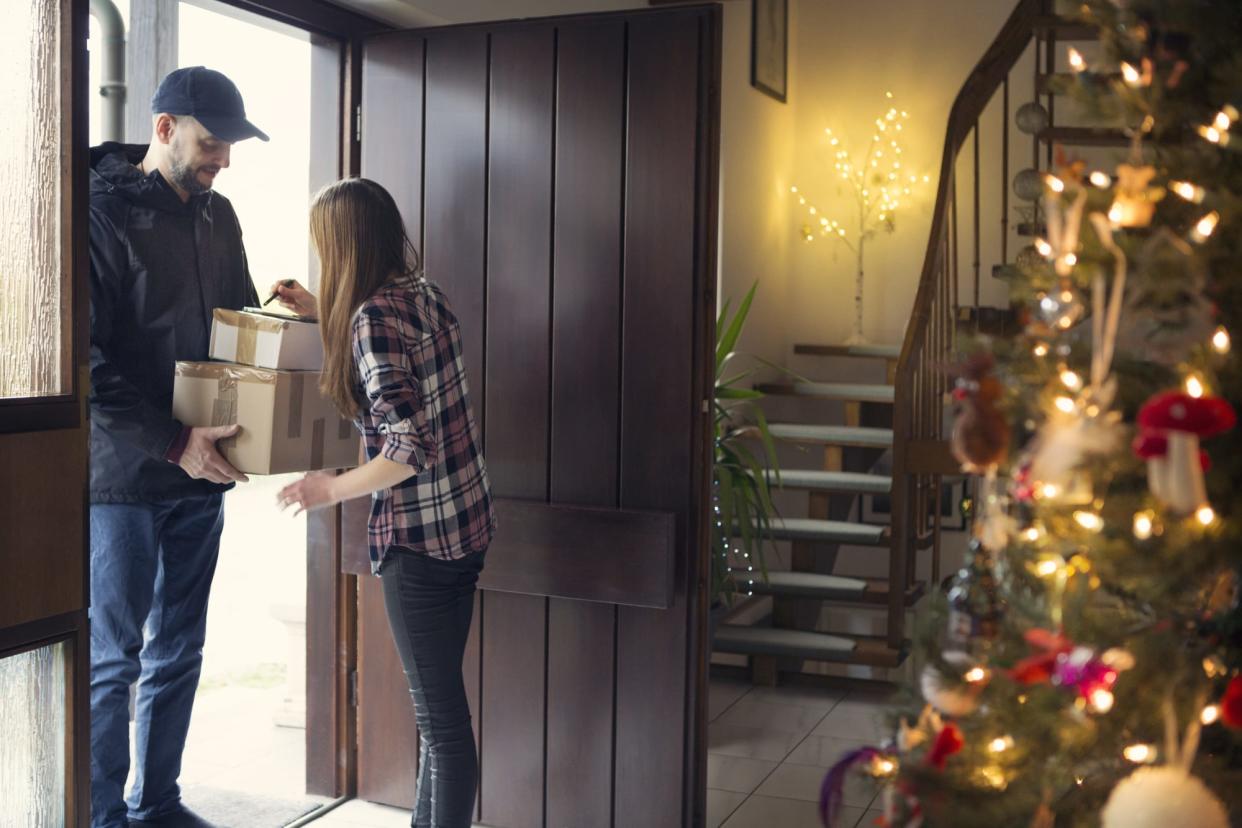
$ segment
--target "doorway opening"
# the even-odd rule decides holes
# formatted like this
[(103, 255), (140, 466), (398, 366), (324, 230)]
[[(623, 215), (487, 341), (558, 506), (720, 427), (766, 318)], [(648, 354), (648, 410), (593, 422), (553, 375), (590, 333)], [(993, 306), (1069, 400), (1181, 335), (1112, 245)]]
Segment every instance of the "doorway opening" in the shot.
[[(307, 519), (278, 512), (275, 493), (298, 475), (255, 476), (226, 494), (224, 532), (209, 605), (202, 671), (179, 779), (185, 804), (215, 825), (279, 828), (314, 813), (333, 799), (307, 793), (306, 686)], [(142, 73), (132, 68), (143, 60), (156, 80), (175, 68), (202, 65), (224, 72), (243, 93), (248, 117), (272, 137), (270, 142), (244, 141), (232, 147), (230, 168), (221, 174), (216, 190), (233, 204), (241, 225), (250, 272), (261, 298), (278, 279), (295, 278), (314, 289), (306, 212), (312, 190), (336, 177), (337, 147), (325, 147), (322, 134), (312, 147), (312, 106), (338, 107), (338, 89), (325, 95), (312, 72), (313, 59), (324, 43), (306, 32), (211, 0), (143, 2), (114, 0), (125, 26), (134, 85), (129, 92), (126, 143), (146, 143), (151, 132), (133, 125), (144, 123), (151, 90), (140, 88)], [(91, 99), (91, 145), (101, 142), (100, 95)], [(100, 89), (101, 56), (91, 49), (91, 89)], [(135, 14), (162, 15), (160, 26), (132, 19)], [(99, 43), (97, 25), (92, 18), (92, 47)]]

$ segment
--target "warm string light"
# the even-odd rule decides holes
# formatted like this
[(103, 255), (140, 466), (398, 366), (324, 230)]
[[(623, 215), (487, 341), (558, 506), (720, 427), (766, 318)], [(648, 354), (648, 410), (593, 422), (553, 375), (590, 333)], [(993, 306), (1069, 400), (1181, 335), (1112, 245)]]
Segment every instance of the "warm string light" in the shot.
[(1123, 80), (1128, 86), (1135, 87), (1142, 85), (1142, 75), (1136, 67), (1124, 61), (1120, 63), (1120, 68)]
[(1187, 181), (1169, 181), (1169, 189), (1181, 198), (1192, 203), (1200, 203), (1206, 195), (1204, 188)]
[(1220, 713), (1219, 707), (1214, 704), (1209, 704), (1201, 711), (1200, 720), (1204, 725), (1210, 725), (1214, 723), (1219, 719)]
[(975, 666), (969, 670), (963, 675), (963, 679), (968, 683), (977, 684), (986, 680), (990, 675), (988, 670), (979, 666)]
[(1151, 510), (1146, 510), (1135, 513), (1133, 517), (1132, 531), (1135, 538), (1139, 540), (1146, 540), (1152, 537), (1155, 530), (1155, 515)]
[(1191, 237), (1196, 241), (1201, 243), (1205, 241), (1211, 236), (1219, 221), (1220, 216), (1215, 210), (1200, 218), (1191, 233)]
[(1101, 714), (1106, 713), (1112, 708), (1115, 700), (1112, 692), (1107, 689), (1101, 688), (1097, 688), (1090, 693), (1090, 704), (1094, 711)]
[(1082, 380), (1081, 376), (1071, 370), (1063, 368), (1060, 372), (1060, 378), (1065, 387), (1072, 391), (1078, 391), (1082, 386)]
[(1049, 352), (1049, 347), (1047, 343), (1043, 342), (1039, 342), (1032, 349), (1034, 356), (1041, 358), (1045, 357)]
[(1154, 745), (1143, 743), (1136, 743), (1128, 746), (1123, 750), (1123, 756), (1129, 761), (1137, 764), (1141, 764), (1153, 762), (1156, 757), (1156, 749)]
[(1074, 411), (1076, 406), (1074, 400), (1069, 397), (1061, 395), (1056, 397), (1054, 401), (1055, 407), (1062, 412), (1068, 414)]
[(1092, 171), (1089, 177), (1090, 183), (1099, 188), (1105, 189), (1111, 186), (1112, 181), (1109, 175), (1101, 171)]
[(992, 753), (1000, 753), (1013, 748), (1015, 743), (1013, 738), (1009, 735), (993, 738), (987, 746)]
[(1195, 513), (1195, 518), (1202, 526), (1207, 527), (1211, 526), (1216, 520), (1216, 515), (1213, 509), (1210, 505), (1204, 504), (1197, 509)]
[(1205, 386), (1203, 381), (1197, 374), (1191, 373), (1184, 379), (1184, 387), (1187, 394), (1193, 398), (1202, 398), (1205, 393)]
[(1082, 55), (1077, 49), (1070, 47), (1067, 51), (1068, 61), (1071, 69), (1076, 73), (1082, 73), (1086, 68), (1086, 62)]
[(1045, 174), (1045, 183), (1049, 190), (1058, 194), (1063, 193), (1065, 189), (1065, 184), (1058, 176), (1051, 174)]
[(1219, 354), (1227, 354), (1231, 348), (1231, 340), (1228, 332), (1225, 327), (1221, 326), (1215, 330), (1211, 339), (1212, 349)]
[(1093, 512), (1081, 511), (1075, 511), (1073, 515), (1075, 522), (1085, 529), (1092, 532), (1098, 532), (1102, 530), (1104, 524), (1102, 518), (1097, 514)]

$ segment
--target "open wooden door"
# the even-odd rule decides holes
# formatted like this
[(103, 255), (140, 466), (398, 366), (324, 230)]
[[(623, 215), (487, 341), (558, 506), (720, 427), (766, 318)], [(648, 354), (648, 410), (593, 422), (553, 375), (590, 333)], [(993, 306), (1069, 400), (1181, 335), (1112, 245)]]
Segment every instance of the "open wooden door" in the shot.
[[(710, 6), (441, 28), (381, 35), (365, 41), (362, 64), (361, 172), (390, 188), (424, 254), (428, 275), (445, 289), (461, 318), (468, 374), (498, 505), (499, 527), (482, 580), (465, 667), (480, 755), (478, 820), (493, 826), (701, 825), (705, 752), (707, 513), (715, 275), (719, 10)], [(358, 616), (358, 796), (408, 807), (413, 799), (417, 744), (412, 711), (375, 578), (361, 577)], [(367, 573), (364, 502), (345, 508), (344, 567)]]
[(88, 308), (86, 62), (87, 0), (18, 0), (5, 6), (0, 52), (19, 55), (0, 80), (0, 113), (6, 160), (0, 163), (0, 793), (0, 824), (46, 828), (89, 825), (89, 653), (87, 564), (87, 399)]

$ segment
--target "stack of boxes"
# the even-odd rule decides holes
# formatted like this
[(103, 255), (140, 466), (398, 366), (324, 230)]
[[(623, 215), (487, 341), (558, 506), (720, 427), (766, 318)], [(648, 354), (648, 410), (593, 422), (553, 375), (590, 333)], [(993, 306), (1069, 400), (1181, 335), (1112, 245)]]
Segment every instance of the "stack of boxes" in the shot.
[(356, 466), (359, 450), (359, 436), (353, 425), (340, 417), (331, 401), (321, 395), (318, 385), (324, 357), (317, 323), (253, 309), (240, 311), (220, 309), (214, 310), (209, 362), (177, 362), (172, 414), (186, 426), (241, 425), (238, 435), (217, 442), (222, 455), (237, 469), (248, 474), (272, 474)]

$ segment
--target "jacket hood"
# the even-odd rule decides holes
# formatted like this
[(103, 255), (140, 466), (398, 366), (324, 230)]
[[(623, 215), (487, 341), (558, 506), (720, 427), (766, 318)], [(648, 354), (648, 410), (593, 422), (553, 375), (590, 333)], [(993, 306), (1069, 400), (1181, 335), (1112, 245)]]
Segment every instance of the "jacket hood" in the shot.
[(108, 142), (90, 149), (89, 159), (90, 171), (90, 191), (92, 195), (106, 193), (119, 195), (134, 204), (173, 213), (185, 212), (203, 200), (210, 201), (211, 191), (201, 195), (192, 195), (188, 202), (182, 202), (179, 196), (158, 171), (152, 171), (145, 175), (136, 167), (147, 154), (147, 145), (126, 144)]

